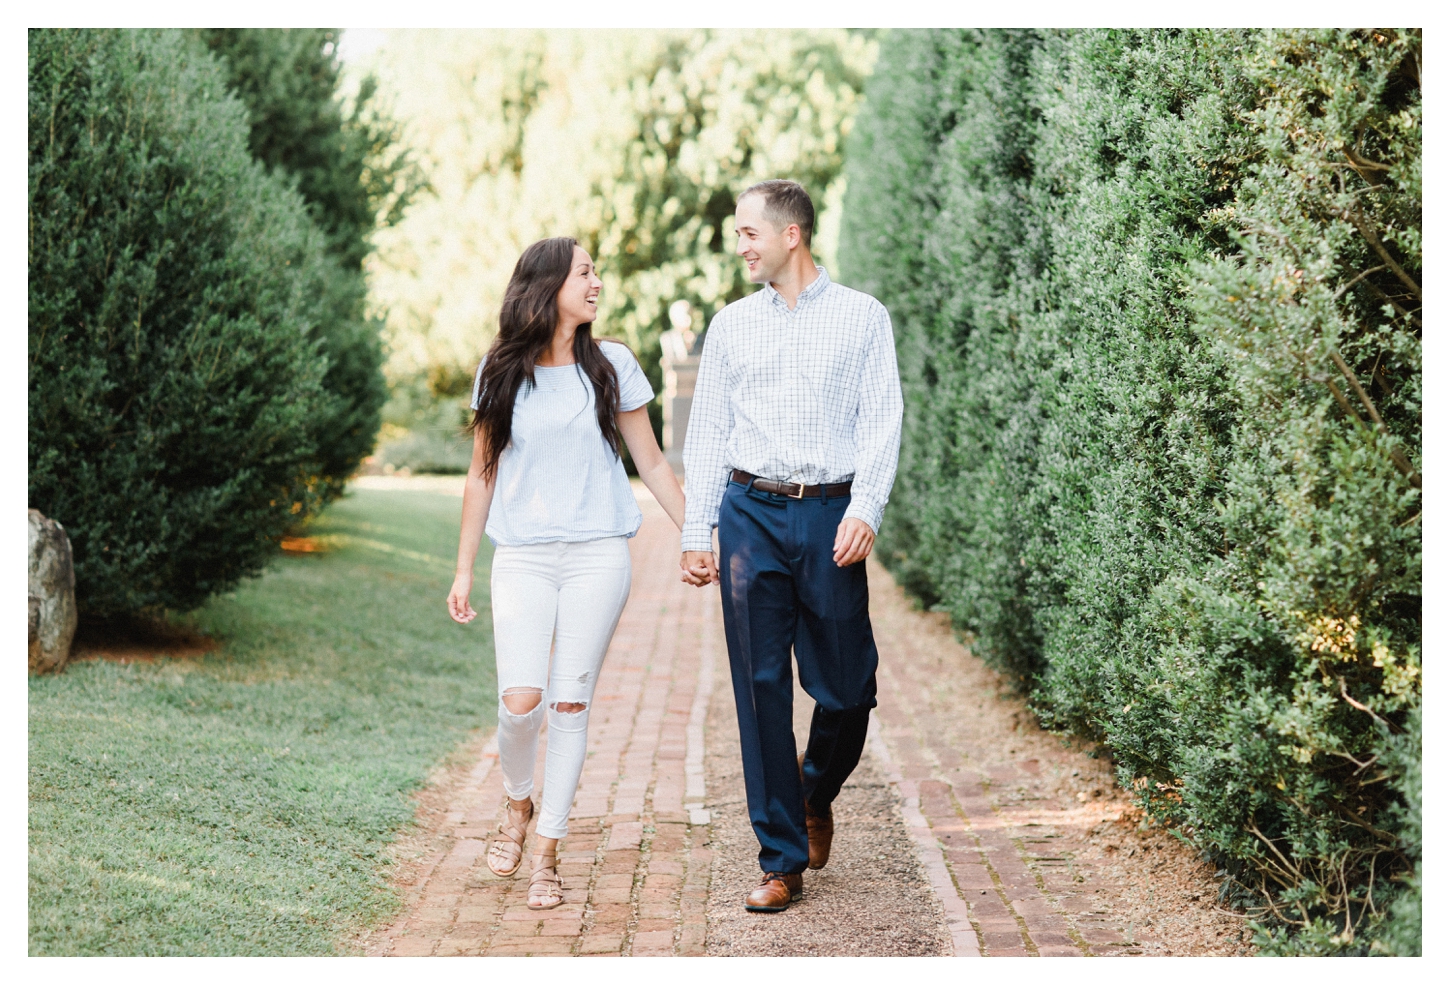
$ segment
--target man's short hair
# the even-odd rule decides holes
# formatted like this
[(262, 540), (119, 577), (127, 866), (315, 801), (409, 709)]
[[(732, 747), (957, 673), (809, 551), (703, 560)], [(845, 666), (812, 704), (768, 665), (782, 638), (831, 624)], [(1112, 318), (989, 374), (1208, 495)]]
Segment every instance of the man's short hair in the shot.
[(800, 228), (802, 242), (806, 248), (810, 248), (815, 219), (815, 210), (810, 196), (802, 186), (794, 181), (782, 179), (773, 179), (755, 183), (737, 197), (737, 203), (752, 194), (760, 194), (764, 200), (763, 216), (781, 230), (792, 223)]

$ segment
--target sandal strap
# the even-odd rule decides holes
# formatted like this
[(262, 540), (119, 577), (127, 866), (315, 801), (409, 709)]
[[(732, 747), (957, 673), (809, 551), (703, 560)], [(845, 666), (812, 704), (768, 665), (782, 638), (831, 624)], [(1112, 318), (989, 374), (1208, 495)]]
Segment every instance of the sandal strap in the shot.
[(496, 836), (491, 840), (487, 853), (490, 869), (496, 875), (505, 876), (516, 872), (522, 861), (528, 823), (535, 813), (531, 799), (525, 812), (516, 810), (506, 801), (504, 819), (499, 823)]
[[(564, 900), (563, 882), (557, 871), (557, 856), (535, 856), (528, 891), (528, 901), (530, 905), (536, 902), (550, 905)], [(544, 864), (545, 859), (549, 860), (548, 864)]]
[[(541, 856), (534, 856), (531, 874), (530, 891), (536, 885), (543, 885), (563, 887), (562, 879), (557, 872), (557, 857), (553, 855)], [(548, 859), (548, 863), (543, 863), (543, 859)]]
[(557, 866), (557, 856), (552, 854), (548, 855), (535, 854), (533, 858), (532, 871), (536, 873), (556, 870)]
[(489, 846), (489, 854), (507, 860), (512, 863), (518, 860), (522, 852), (523, 845), (503, 839), (494, 839)]
[[(512, 841), (522, 846), (526, 836), (528, 823), (532, 820), (534, 813), (533, 804), (530, 800), (527, 812), (516, 811), (511, 805), (506, 806), (504, 818), (499, 823), (498, 832), (506, 836)], [(522, 821), (515, 821), (515, 814), (522, 814)]]

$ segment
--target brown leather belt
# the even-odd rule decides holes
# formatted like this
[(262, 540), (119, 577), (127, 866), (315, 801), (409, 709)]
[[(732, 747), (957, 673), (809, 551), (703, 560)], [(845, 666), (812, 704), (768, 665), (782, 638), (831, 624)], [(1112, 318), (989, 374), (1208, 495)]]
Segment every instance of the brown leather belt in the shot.
[[(800, 499), (822, 496), (822, 486), (783, 482), (763, 478), (738, 469), (732, 471), (731, 478), (734, 482), (765, 492)], [(824, 495), (828, 498), (849, 495), (853, 482), (848, 480), (843, 482), (824, 485)]]

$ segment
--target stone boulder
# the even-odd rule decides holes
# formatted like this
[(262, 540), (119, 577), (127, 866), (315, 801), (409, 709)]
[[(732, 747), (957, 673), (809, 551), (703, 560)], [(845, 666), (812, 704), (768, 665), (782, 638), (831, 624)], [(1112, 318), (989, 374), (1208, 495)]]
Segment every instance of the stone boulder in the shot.
[(34, 672), (60, 671), (66, 665), (77, 624), (77, 611), (71, 546), (64, 527), (31, 508), (29, 512), (29, 669)]

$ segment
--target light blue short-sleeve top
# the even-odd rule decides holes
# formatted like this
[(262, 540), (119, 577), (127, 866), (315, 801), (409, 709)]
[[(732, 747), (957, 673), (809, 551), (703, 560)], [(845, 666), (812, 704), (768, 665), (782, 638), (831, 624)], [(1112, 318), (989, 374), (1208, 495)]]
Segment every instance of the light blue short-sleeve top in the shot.
[[(518, 546), (555, 542), (578, 542), (619, 536), (634, 537), (643, 519), (620, 457), (615, 455), (599, 430), (592, 383), (576, 364), (534, 368), (535, 385), (522, 384), (515, 399), (510, 441), (500, 457), (486, 532), (496, 546)], [(620, 384), (620, 411), (633, 411), (649, 402), (655, 394), (631, 350), (622, 344), (601, 340), (600, 349), (614, 367)], [(483, 361), (475, 375), (471, 407), (478, 408)]]

